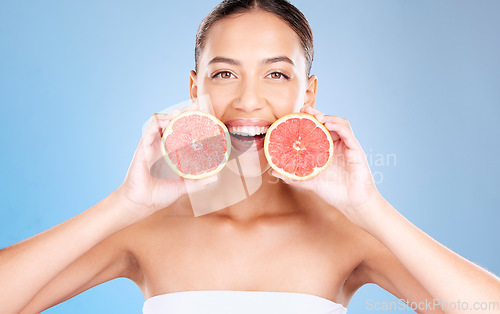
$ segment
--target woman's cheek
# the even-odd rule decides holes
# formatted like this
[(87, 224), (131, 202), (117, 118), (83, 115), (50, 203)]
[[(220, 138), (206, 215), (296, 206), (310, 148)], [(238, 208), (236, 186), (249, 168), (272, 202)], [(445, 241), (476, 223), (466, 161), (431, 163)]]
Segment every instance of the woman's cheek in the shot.
[(212, 106), (216, 117), (221, 118), (223, 114), (224, 114), (230, 103), (230, 97), (228, 96), (223, 95), (219, 94), (212, 94), (210, 98), (211, 98)]
[(208, 86), (202, 90), (205, 95), (208, 94), (210, 97), (211, 104), (213, 108), (214, 112), (217, 117), (220, 117), (231, 103), (235, 96), (231, 88), (220, 86)]
[(268, 94), (268, 98), (270, 103), (273, 108), (273, 112), (279, 117), (281, 117), (287, 114), (297, 111), (302, 107), (303, 103), (301, 100), (300, 93), (297, 88), (284, 88), (281, 90), (275, 90)]

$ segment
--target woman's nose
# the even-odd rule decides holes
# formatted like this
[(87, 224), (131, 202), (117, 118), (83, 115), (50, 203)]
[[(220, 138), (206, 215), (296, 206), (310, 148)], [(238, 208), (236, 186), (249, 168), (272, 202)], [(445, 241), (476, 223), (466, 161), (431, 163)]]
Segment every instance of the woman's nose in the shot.
[(257, 84), (254, 82), (246, 82), (242, 84), (240, 92), (238, 93), (239, 97), (236, 97), (233, 102), (233, 107), (239, 110), (246, 112), (251, 112), (260, 109), (264, 106), (264, 102), (260, 96)]

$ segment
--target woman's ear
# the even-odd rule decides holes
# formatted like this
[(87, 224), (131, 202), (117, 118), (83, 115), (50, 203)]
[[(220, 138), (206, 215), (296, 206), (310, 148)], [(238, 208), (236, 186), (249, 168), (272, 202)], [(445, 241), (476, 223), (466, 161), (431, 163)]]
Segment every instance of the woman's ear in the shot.
[(317, 91), (317, 84), (318, 80), (316, 75), (312, 75), (309, 79), (307, 85), (307, 87), (304, 102), (304, 106), (314, 107), (316, 99)]
[(191, 101), (195, 101), (198, 97), (197, 92), (198, 94), (197, 85), (197, 73), (193, 70), (191, 70), (190, 73), (190, 95)]

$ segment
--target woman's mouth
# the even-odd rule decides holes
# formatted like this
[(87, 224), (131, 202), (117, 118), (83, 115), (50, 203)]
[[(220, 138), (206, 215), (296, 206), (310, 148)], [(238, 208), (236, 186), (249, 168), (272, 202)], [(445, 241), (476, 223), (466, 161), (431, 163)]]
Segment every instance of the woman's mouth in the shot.
[(266, 121), (253, 119), (239, 119), (225, 122), (231, 137), (231, 142), (233, 147), (240, 152), (261, 150), (264, 146), (264, 141), (266, 132), (269, 129), (270, 123)]

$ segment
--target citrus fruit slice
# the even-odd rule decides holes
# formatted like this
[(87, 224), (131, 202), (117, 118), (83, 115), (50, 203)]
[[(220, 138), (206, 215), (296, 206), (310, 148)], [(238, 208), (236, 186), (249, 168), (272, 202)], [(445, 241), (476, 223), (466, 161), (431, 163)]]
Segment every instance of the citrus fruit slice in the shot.
[(334, 146), (330, 133), (322, 123), (317, 120), (314, 116), (304, 113), (293, 113), (280, 118), (274, 122), (269, 129), (265, 137), (264, 147), (265, 155), (271, 167), (280, 174), (295, 180), (305, 180), (313, 177), (327, 167), (333, 156)]
[(212, 115), (196, 110), (184, 112), (172, 119), (164, 131), (162, 138), (162, 143), (161, 148), (164, 159), (172, 170), (182, 177), (192, 179), (201, 179), (215, 174), (221, 170), (229, 159), (231, 145), (229, 133), (226, 127), (222, 122)]

